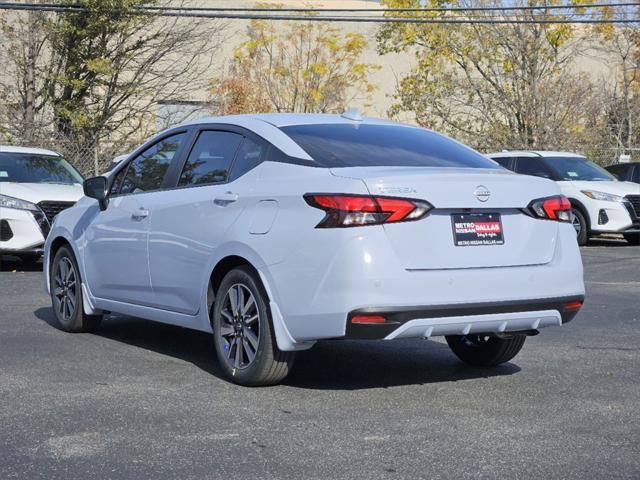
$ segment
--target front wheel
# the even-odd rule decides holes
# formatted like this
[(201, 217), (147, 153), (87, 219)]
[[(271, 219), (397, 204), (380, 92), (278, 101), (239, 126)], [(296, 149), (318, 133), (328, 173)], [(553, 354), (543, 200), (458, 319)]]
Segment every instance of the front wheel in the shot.
[(624, 234), (624, 237), (627, 242), (631, 245), (640, 245), (640, 234), (635, 233), (633, 234)]
[(240, 267), (230, 271), (223, 279), (217, 291), (211, 313), (216, 354), (222, 369), (227, 377), (235, 383), (248, 386), (261, 386), (277, 384), (287, 376), (293, 364), (296, 352), (284, 352), (278, 349), (270, 317), (268, 298), (259, 278), (252, 270), (246, 267)]
[(96, 331), (102, 321), (102, 315), (88, 315), (84, 313), (81, 280), (77, 263), (71, 250), (67, 247), (61, 247), (54, 257), (50, 271), (50, 287), (53, 310), (61, 329), (71, 333)]
[(572, 211), (572, 224), (576, 232), (577, 239), (578, 245), (583, 246), (587, 244), (588, 240), (588, 226), (585, 217), (579, 209), (573, 208)]
[(450, 348), (459, 359), (468, 364), (476, 366), (494, 366), (507, 362), (516, 356), (523, 347), (526, 337), (525, 335), (513, 335), (512, 337), (504, 338), (479, 334), (474, 335), (454, 335), (445, 337)]

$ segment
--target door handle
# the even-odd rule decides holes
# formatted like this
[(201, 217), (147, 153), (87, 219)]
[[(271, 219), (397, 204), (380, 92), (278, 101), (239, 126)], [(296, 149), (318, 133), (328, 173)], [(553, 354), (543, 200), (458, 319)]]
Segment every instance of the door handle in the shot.
[(214, 198), (214, 204), (221, 207), (224, 207), (238, 200), (239, 195), (231, 192), (226, 192), (223, 194), (219, 195)]
[(133, 212), (131, 215), (131, 219), (135, 221), (141, 221), (148, 217), (150, 212), (142, 207), (137, 211)]

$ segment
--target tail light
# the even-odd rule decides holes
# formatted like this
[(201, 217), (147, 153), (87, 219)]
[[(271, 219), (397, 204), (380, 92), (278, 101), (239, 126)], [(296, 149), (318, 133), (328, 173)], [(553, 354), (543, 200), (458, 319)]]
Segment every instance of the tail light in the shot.
[(304, 196), (307, 203), (313, 207), (320, 209), (326, 212), (325, 218), (315, 228), (332, 228), (361, 226), (410, 221), (417, 220), (424, 217), (433, 207), (427, 201), (389, 197), (342, 194), (308, 194)]
[(530, 203), (527, 209), (528, 213), (536, 218), (552, 220), (563, 222), (569, 222), (572, 220), (571, 215), (571, 205), (569, 201), (565, 196), (559, 195), (535, 200)]

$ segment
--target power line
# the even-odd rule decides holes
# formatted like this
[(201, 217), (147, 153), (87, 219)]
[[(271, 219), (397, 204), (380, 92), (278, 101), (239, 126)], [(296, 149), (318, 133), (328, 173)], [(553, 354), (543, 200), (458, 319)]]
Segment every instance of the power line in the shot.
[(414, 8), (299, 8), (279, 8), (257, 7), (242, 8), (238, 7), (178, 7), (156, 6), (140, 6), (139, 9), (154, 10), (207, 11), (222, 12), (226, 11), (237, 12), (281, 12), (312, 13), (316, 12), (331, 13), (419, 13), (426, 12), (430, 13), (445, 12), (462, 12), (471, 11), (482, 12), (554, 10), (576, 10), (586, 8), (619, 7), (626, 7), (639, 6), (638, 2), (622, 2), (620, 3), (602, 3), (559, 5), (508, 6), (474, 7), (436, 7)]
[[(625, 24), (638, 23), (637, 19), (621, 18), (602, 19), (586, 18), (548, 18), (530, 19), (498, 17), (494, 16), (487, 18), (478, 17), (466, 18), (447, 16), (436, 18), (386, 17), (356, 16), (297, 15), (285, 15), (273, 13), (279, 10), (269, 9), (270, 14), (260, 14), (219, 11), (204, 10), (200, 11), (185, 11), (179, 8), (168, 8), (153, 14), (158, 16), (169, 17), (220, 19), (258, 20), (293, 21), (333, 22), (362, 23), (400, 23), (423, 24)], [(88, 10), (84, 7), (76, 5), (40, 4), (0, 2), (0, 10), (42, 11), (64, 13), (80, 13)], [(151, 10), (147, 7), (138, 7), (130, 14), (141, 15)], [(252, 11), (250, 9), (240, 11)]]

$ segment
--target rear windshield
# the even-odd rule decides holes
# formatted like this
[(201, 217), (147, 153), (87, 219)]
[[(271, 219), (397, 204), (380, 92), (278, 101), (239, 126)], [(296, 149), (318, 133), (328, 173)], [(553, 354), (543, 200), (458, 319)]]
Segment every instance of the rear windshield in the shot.
[(443, 136), (424, 129), (390, 125), (350, 124), (313, 124), (281, 127), (281, 129), (308, 153), (319, 165), (327, 167), (384, 166), (428, 167), (457, 167), (501, 169), (498, 165), (471, 149)]
[(65, 160), (59, 156), (15, 153), (0, 153), (0, 182), (33, 183), (44, 183), (67, 184), (82, 183), (83, 179), (79, 172)]
[(585, 181), (613, 181), (617, 179), (614, 176), (603, 168), (592, 162), (582, 157), (545, 157), (548, 165), (553, 169), (562, 180)]

